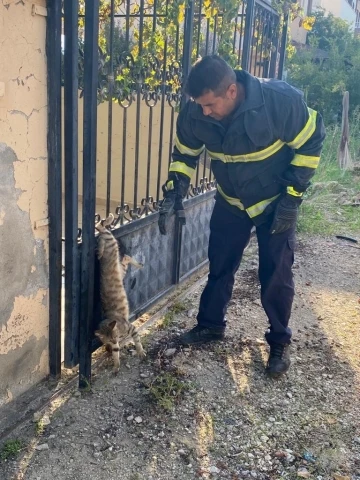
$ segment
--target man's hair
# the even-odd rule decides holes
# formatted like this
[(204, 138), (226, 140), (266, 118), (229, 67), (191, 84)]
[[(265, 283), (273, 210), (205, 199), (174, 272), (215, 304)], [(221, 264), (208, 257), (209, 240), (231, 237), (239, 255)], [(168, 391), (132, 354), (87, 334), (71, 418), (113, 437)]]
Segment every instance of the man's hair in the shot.
[(194, 98), (198, 98), (212, 90), (216, 96), (220, 96), (224, 95), (228, 88), (232, 83), (236, 83), (236, 75), (234, 71), (227, 62), (217, 55), (208, 55), (198, 60), (193, 66), (189, 74), (185, 87), (185, 93)]

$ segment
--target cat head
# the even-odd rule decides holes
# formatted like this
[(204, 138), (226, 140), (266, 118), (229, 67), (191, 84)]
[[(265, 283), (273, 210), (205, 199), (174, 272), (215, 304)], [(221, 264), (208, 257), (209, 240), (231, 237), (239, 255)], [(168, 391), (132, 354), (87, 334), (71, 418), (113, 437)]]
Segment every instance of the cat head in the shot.
[(113, 322), (103, 324), (99, 330), (95, 331), (95, 334), (100, 340), (103, 344), (117, 344), (119, 340), (118, 331), (116, 327), (116, 321), (111, 321)]

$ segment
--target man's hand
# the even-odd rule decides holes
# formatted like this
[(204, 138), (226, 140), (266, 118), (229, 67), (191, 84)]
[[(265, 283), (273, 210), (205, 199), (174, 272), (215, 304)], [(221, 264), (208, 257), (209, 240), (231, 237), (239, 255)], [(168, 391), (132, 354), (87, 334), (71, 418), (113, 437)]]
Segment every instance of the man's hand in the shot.
[(298, 208), (301, 202), (301, 199), (293, 197), (287, 194), (280, 200), (276, 208), (274, 217), (273, 222), (270, 229), (270, 234), (277, 234), (282, 233), (295, 226), (297, 222), (298, 214)]
[(159, 207), (159, 218), (158, 222), (159, 230), (162, 235), (167, 235), (167, 225), (170, 218), (176, 211), (180, 221), (184, 226), (186, 222), (184, 209), (182, 201), (182, 196), (179, 190), (178, 185), (174, 184), (172, 180), (168, 180), (162, 188), (164, 195), (164, 199), (161, 203)]

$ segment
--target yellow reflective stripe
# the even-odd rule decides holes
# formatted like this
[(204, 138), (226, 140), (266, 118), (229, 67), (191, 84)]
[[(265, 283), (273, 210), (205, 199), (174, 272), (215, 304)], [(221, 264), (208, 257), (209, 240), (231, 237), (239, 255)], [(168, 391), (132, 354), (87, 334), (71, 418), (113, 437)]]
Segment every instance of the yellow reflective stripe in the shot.
[(287, 193), (293, 196), (298, 197), (302, 197), (303, 195), (303, 193), (299, 192), (296, 191), (293, 187), (289, 186), (288, 188), (287, 186)]
[(219, 160), (225, 163), (227, 162), (227, 161), (224, 154), (222, 153), (218, 153), (212, 152), (207, 149), (207, 152), (212, 160)]
[(176, 136), (175, 140), (175, 144), (180, 153), (185, 155), (196, 156), (200, 155), (204, 149), (204, 146), (198, 149), (191, 149), (191, 148), (184, 145), (180, 142), (177, 136)]
[(222, 153), (212, 152), (207, 150), (210, 157), (214, 160), (219, 160), (225, 163), (239, 163), (259, 161), (265, 160), (276, 153), (282, 148), (285, 143), (281, 140), (277, 140), (276, 142), (263, 150), (247, 154), (241, 155), (226, 155)]
[(251, 219), (263, 213), (267, 207), (269, 205), (277, 198), (281, 195), (279, 194), (269, 199), (264, 200), (246, 209), (246, 211)]
[(317, 168), (319, 164), (320, 158), (319, 156), (311, 156), (296, 154), (291, 162), (291, 166), (292, 165), (300, 167), (304, 167), (316, 169)]
[(231, 156), (229, 157), (231, 162), (245, 162), (260, 161), (264, 160), (278, 152), (282, 148), (285, 143), (281, 140), (277, 140), (276, 142), (263, 150), (243, 155)]
[(190, 167), (184, 163), (179, 161), (175, 162), (170, 163), (169, 172), (175, 172), (184, 174), (190, 178), (191, 178), (195, 170), (194, 168)]
[(166, 186), (166, 190), (173, 190), (174, 188), (174, 184), (172, 180), (168, 182), (167, 182)]
[(313, 134), (316, 128), (316, 124), (317, 112), (309, 108), (308, 107), (309, 115), (310, 115), (308, 120), (305, 126), (301, 131), (295, 138), (292, 142), (288, 142), (288, 147), (289, 146), (294, 149), (297, 149), (304, 145), (310, 138)]
[(244, 206), (240, 200), (239, 199), (227, 196), (221, 188), (219, 184), (217, 184), (217, 189), (218, 191), (221, 195), (229, 204), (234, 206), (240, 209), (240, 210), (244, 210)]

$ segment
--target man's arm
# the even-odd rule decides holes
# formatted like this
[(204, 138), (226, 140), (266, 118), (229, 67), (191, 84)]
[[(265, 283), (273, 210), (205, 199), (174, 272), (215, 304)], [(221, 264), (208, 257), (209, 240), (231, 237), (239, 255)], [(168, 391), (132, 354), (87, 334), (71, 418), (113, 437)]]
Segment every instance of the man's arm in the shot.
[[(172, 155), (172, 161), (169, 168), (169, 179), (176, 177), (181, 178), (184, 185), (188, 188), (193, 174), (195, 171), (200, 155), (204, 149), (203, 143), (197, 139), (193, 133), (191, 126), (190, 110), (191, 106), (190, 102), (188, 102), (179, 114), (177, 121), (175, 143)], [(182, 195), (185, 196), (185, 195), (187, 191)]]
[(191, 106), (189, 101), (178, 116), (177, 122), (175, 144), (169, 169), (168, 179), (162, 187), (164, 198), (159, 209), (159, 227), (160, 233), (165, 235), (167, 233), (166, 228), (167, 222), (171, 215), (176, 211), (182, 212), (180, 215), (185, 224), (182, 201), (187, 194), (192, 176), (195, 171), (200, 155), (204, 148), (203, 143), (197, 139), (192, 130), (191, 126), (190, 111)]
[(313, 110), (308, 108), (299, 92), (287, 106), (287, 114), (281, 115), (276, 119), (280, 126), (280, 139), (285, 142), (290, 148), (294, 149), (295, 154), (288, 168), (280, 180), (286, 185), (286, 193), (281, 199), (277, 205), (270, 233), (277, 234), (281, 233), (295, 226), (298, 218), (298, 208), (302, 200), (303, 194), (310, 185), (310, 180), (314, 175), (320, 160), (320, 156), (325, 136), (325, 130), (322, 118), (320, 114)]
[(317, 112), (307, 107), (300, 94), (293, 101), (290, 106), (284, 122), (282, 126), (282, 140), (286, 142), (288, 146), (294, 149), (295, 155), (284, 175), (284, 180), (288, 182), (287, 191), (288, 194), (301, 199), (303, 194), (310, 184), (310, 180), (313, 176), (319, 164), (321, 151), (325, 137), (325, 127), (321, 115)]

